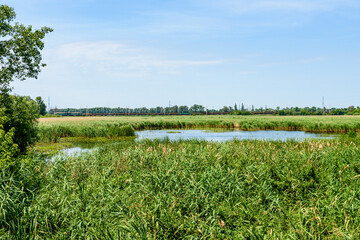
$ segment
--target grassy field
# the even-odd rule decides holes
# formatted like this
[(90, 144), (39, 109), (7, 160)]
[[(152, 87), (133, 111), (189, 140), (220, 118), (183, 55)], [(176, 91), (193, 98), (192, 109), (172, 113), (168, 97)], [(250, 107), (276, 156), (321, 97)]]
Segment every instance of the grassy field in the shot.
[[(2, 205), (0, 235), (17, 239), (218, 239), (353, 239), (360, 238), (360, 162), (359, 137), (336, 140), (316, 140), (301, 142), (234, 141), (223, 143), (217, 143), (201, 141), (144, 141), (140, 142), (126, 141), (102, 147), (97, 151), (76, 157), (65, 157), (50, 163), (34, 159), (31, 165), (21, 168), (23, 178), (10, 179), (1, 193)], [(17, 187), (20, 181), (25, 187)]]
[(351, 131), (360, 131), (360, 116), (241, 116), (224, 115), (220, 116), (152, 116), (90, 117), (72, 117), (50, 118), (40, 118), (40, 136), (42, 141), (55, 142), (64, 137), (101, 137), (130, 136), (134, 135), (130, 128), (137, 130), (150, 129), (169, 129), (192, 128), (237, 128), (245, 130), (301, 130), (309, 132), (344, 133)]

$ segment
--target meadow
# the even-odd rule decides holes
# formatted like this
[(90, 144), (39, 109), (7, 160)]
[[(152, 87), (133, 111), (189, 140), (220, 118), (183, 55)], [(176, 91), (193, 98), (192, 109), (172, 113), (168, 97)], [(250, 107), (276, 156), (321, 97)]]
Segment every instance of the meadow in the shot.
[[(54, 161), (46, 161), (42, 155), (34, 153), (21, 163), (16, 174), (9, 177), (4, 172), (0, 175), (2, 184), (0, 210), (0, 239), (295, 239), (360, 239), (360, 156), (359, 117), (288, 117), (266, 116), (218, 116), (150, 117), (91, 117), (40, 119), (40, 128), (53, 130), (62, 127), (73, 130), (69, 134), (95, 139), (99, 135), (106, 136), (106, 128), (124, 128), (122, 135), (127, 131), (142, 129), (181, 127), (233, 127), (244, 128), (245, 123), (251, 123), (252, 129), (284, 129), (334, 132), (350, 132), (338, 138), (332, 139), (297, 141), (286, 141), (234, 140), (221, 143), (192, 140), (183, 141), (155, 140), (134, 141), (133, 138), (103, 145), (91, 153), (84, 153), (78, 156), (60, 156)], [(85, 135), (82, 129), (91, 128), (95, 131), (99, 126), (102, 132)], [(309, 126), (318, 126), (315, 130)]]

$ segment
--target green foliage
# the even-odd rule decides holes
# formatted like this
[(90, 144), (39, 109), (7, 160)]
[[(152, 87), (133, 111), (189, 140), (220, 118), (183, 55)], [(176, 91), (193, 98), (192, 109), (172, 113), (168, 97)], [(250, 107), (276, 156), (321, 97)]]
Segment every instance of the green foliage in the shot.
[(14, 129), (12, 129), (8, 132), (5, 132), (5, 131), (1, 129), (2, 127), (0, 124), (0, 169), (7, 168), (5, 167), (11, 166), (14, 164), (15, 160), (19, 154), (19, 150), (17, 144), (15, 144), (13, 140), (14, 134)]
[(352, 138), (356, 138), (357, 137), (357, 133), (354, 131), (349, 131), (347, 135), (348, 135), (348, 137)]
[(335, 109), (333, 110), (328, 114), (333, 115), (345, 115), (346, 113), (346, 111), (341, 109)]
[(41, 69), (46, 64), (43, 64), (40, 52), (44, 46), (43, 39), (47, 33), (53, 31), (50, 28), (44, 27), (39, 30), (33, 30), (31, 26), (25, 26), (21, 24), (12, 22), (16, 16), (14, 9), (5, 5), (0, 5), (0, 35), (3, 39), (0, 43), (0, 61), (1, 65), (0, 74), (0, 107), (7, 118), (2, 124), (3, 137), (7, 139), (11, 138), (14, 144), (17, 144), (21, 153), (25, 152), (27, 147), (36, 141), (36, 120), (38, 117), (38, 105), (33, 101), (24, 97), (12, 96), (8, 94), (11, 90), (10, 83), (16, 79), (23, 80), (27, 78), (36, 78)]
[(14, 127), (7, 132), (3, 130), (3, 124), (7, 122), (9, 118), (4, 115), (4, 109), (0, 109), (0, 169), (4, 169), (14, 164), (15, 160), (19, 153), (19, 150), (17, 144), (15, 144), (13, 139), (14, 137), (15, 131)]
[[(38, 188), (32, 199), (28, 194), (20, 205), (17, 200), (13, 204), (9, 199), (18, 199), (22, 189), (6, 188), (6, 192), (0, 192), (6, 201), (6, 205), (0, 205), (0, 213), (6, 212), (8, 218), (1, 223), (0, 228), (4, 236), (19, 236), (23, 234), (21, 238), (50, 239), (91, 239), (101, 237), (113, 239), (250, 239), (257, 237), (264, 239), (356, 239), (360, 230), (360, 166), (358, 161), (360, 154), (358, 141), (321, 140), (304, 142), (233, 141), (224, 143), (219, 143), (200, 141), (181, 141), (175, 142), (154, 140), (139, 142), (122, 142), (104, 147), (90, 154), (84, 154), (77, 157), (60, 157), (43, 169), (41, 164), (28, 174), (30, 178), (37, 174), (35, 180)], [(34, 189), (32, 185), (27, 189)]]
[(234, 111), (230, 114), (235, 115), (251, 115), (251, 112), (249, 111)]
[(8, 166), (0, 169), (0, 239), (30, 239), (29, 232), (33, 232), (36, 227), (32, 224), (32, 220), (24, 218), (24, 214), (28, 211), (35, 194), (44, 184), (43, 172), (45, 171), (46, 165), (43, 161), (36, 159), (32, 159), (28, 156), (21, 156), (17, 158), (16, 165), (16, 171), (12, 171), (15, 166)]
[(11, 90), (9, 83), (15, 79), (25, 80), (27, 78), (36, 78), (41, 69), (45, 64), (41, 63), (42, 58), (40, 52), (43, 48), (44, 44), (42, 41), (46, 34), (52, 31), (50, 28), (44, 27), (39, 30), (33, 30), (31, 26), (27, 26), (17, 23), (12, 23), (16, 16), (14, 9), (5, 5), (0, 5), (0, 36), (5, 39), (0, 42), (0, 60), (1, 64), (0, 77), (0, 91), (5, 94)]
[(93, 124), (79, 125), (66, 124), (60, 126), (58, 125), (54, 125), (40, 126), (39, 131), (40, 140), (43, 142), (59, 142), (60, 138), (71, 137), (86, 137), (90, 138), (95, 137), (107, 137), (109, 138), (127, 136), (135, 136), (135, 131), (131, 125), (111, 124), (108, 123), (104, 124), (98, 123)]
[(57, 139), (68, 136), (85, 136), (89, 137), (94, 136), (101, 136), (105, 137), (110, 136), (110, 130), (112, 127), (131, 126), (134, 130), (155, 129), (174, 129), (197, 128), (238, 128), (244, 130), (294, 130), (321, 133), (345, 133), (351, 131), (360, 131), (360, 118), (353, 116), (348, 116), (344, 117), (338, 116), (329, 116), (325, 117), (321, 116), (258, 116), (254, 115), (246, 116), (229, 115), (215, 116), (199, 115), (193, 116), (146, 116), (142, 117), (138, 116), (106, 117), (80, 117), (45, 118), (41, 118), (39, 128), (42, 141), (49, 141), (52, 137)]
[(39, 114), (43, 116), (46, 115), (46, 106), (41, 97), (39, 96), (37, 97), (36, 97), (35, 101), (37, 102), (39, 109)]
[(15, 96), (4, 94), (0, 94), (0, 107), (4, 110), (3, 113), (7, 117), (3, 124), (3, 130), (7, 133), (12, 131), (13, 137), (13, 142), (17, 144), (21, 152), (24, 153), (27, 147), (33, 144), (37, 141), (37, 126), (38, 110), (38, 106), (36, 102), (26, 97)]
[(286, 112), (283, 110), (279, 110), (281, 111), (278, 111), (278, 113), (281, 117), (282, 116), (286, 115)]

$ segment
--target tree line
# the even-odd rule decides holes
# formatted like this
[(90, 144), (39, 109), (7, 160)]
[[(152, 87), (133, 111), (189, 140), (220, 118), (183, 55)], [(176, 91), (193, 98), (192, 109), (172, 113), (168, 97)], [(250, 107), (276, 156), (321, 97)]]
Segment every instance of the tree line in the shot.
[(123, 115), (130, 114), (154, 114), (158, 115), (165, 114), (178, 114), (182, 115), (197, 114), (229, 114), (240, 115), (263, 114), (272, 114), (285, 116), (286, 115), (360, 115), (360, 107), (350, 106), (346, 108), (330, 108), (330, 109), (315, 107), (293, 107), (279, 108), (281, 107), (274, 108), (262, 107), (256, 108), (253, 106), (249, 107), (245, 107), (244, 104), (231, 106), (227, 106), (217, 109), (209, 109), (200, 104), (195, 104), (189, 107), (185, 105), (177, 106), (177, 105), (166, 107), (159, 106), (151, 108), (141, 107), (143, 108), (131, 108), (121, 107), (113, 108), (105, 107), (83, 108), (53, 108), (49, 110), (48, 114), (55, 115), (73, 116), (92, 115), (98, 115), (105, 114), (103, 115), (119, 114)]

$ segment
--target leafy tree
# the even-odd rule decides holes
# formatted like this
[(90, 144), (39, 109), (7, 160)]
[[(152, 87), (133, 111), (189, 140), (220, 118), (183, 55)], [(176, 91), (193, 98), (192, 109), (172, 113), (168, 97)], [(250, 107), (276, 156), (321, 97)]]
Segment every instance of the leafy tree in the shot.
[(204, 107), (201, 105), (193, 104), (195, 105), (191, 106), (189, 110), (191, 113), (196, 112), (203, 112), (205, 111), (205, 107)]
[(189, 110), (187, 106), (179, 106), (179, 113), (189, 113)]
[(0, 41), (0, 62), (1, 66), (0, 75), (0, 89), (2, 93), (8, 92), (12, 89), (8, 86), (14, 79), (24, 80), (27, 78), (37, 78), (40, 69), (46, 65), (41, 62), (42, 59), (40, 51), (44, 48), (44, 44), (42, 40), (46, 34), (52, 31), (52, 28), (44, 27), (39, 30), (33, 30), (31, 26), (25, 26), (18, 23), (12, 24), (12, 22), (16, 16), (14, 9), (5, 5), (0, 5), (0, 35), (4, 39)]
[(46, 106), (44, 102), (40, 96), (39, 96), (37, 97), (36, 97), (35, 101), (36, 101), (39, 108), (39, 114), (43, 116), (46, 114)]
[(230, 110), (228, 106), (225, 106), (219, 110), (222, 112), (230, 112)]
[(352, 113), (355, 109), (356, 108), (352, 105), (348, 107), (347, 110), (348, 113)]
[(12, 136), (13, 143), (18, 145), (21, 152), (24, 152), (27, 146), (33, 143), (36, 139), (36, 119), (38, 116), (38, 108), (36, 102), (24, 97), (12, 96), (10, 94), (11, 90), (10, 83), (17, 79), (22, 81), (28, 78), (37, 78), (41, 68), (45, 66), (42, 62), (41, 51), (44, 47), (43, 39), (47, 33), (51, 32), (52, 28), (44, 27), (39, 30), (33, 30), (31, 26), (27, 26), (17, 23), (12, 23), (16, 16), (13, 8), (5, 5), (0, 5), (0, 67), (0, 107), (2, 114), (8, 118), (0, 125), (4, 132), (3, 136)]

